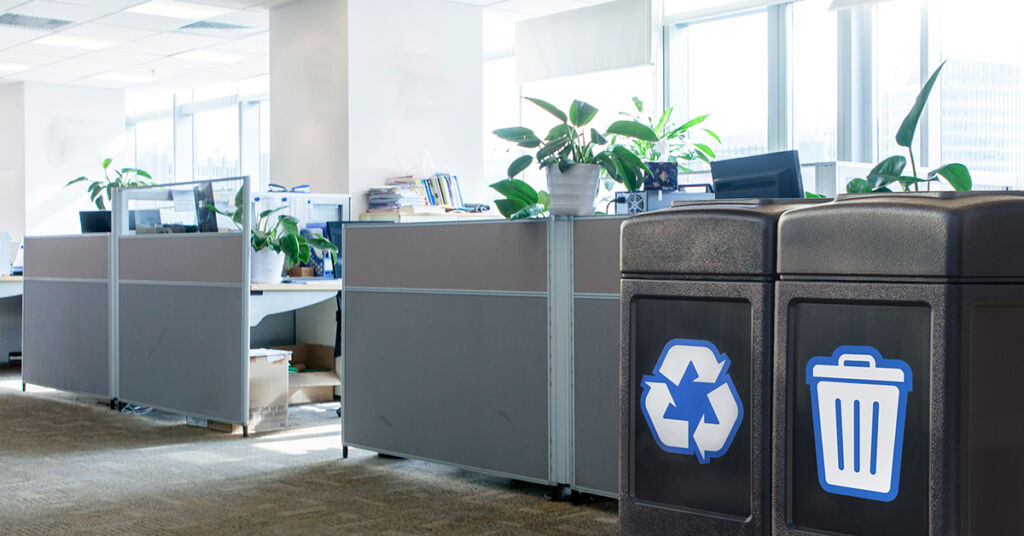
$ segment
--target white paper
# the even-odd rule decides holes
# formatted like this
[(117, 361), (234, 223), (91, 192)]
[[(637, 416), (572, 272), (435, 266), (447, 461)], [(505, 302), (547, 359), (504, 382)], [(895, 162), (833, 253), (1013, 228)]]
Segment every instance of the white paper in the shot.
[(172, 190), (172, 196), (174, 204), (174, 212), (196, 212), (194, 190), (189, 189), (187, 190)]

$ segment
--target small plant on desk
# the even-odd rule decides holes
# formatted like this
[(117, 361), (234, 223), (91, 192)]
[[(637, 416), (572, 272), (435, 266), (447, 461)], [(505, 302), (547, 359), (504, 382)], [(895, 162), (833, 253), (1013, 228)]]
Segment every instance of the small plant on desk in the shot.
[[(151, 179), (150, 174), (144, 170), (133, 168), (111, 169), (112, 158), (107, 158), (101, 163), (105, 179), (92, 181), (89, 186), (90, 201), (94, 203), (99, 210), (107, 210), (103, 199), (112, 200), (112, 189), (117, 188), (126, 188), (151, 185), (152, 183), (143, 179)], [(65, 187), (81, 182), (86, 182), (90, 180), (87, 176), (82, 176), (68, 182)], [(115, 175), (113, 178), (109, 175), (112, 170)]]
[[(252, 280), (262, 282), (280, 282), (281, 264), (286, 263), (288, 268), (309, 262), (312, 250), (325, 251), (335, 255), (338, 250), (336, 246), (324, 237), (318, 234), (301, 235), (298, 227), (299, 221), (288, 214), (279, 214), (287, 205), (263, 211), (258, 214), (251, 227), (251, 245), (254, 253), (252, 264)], [(245, 201), (243, 191), (239, 190), (234, 199), (234, 210), (228, 211), (220, 209), (212, 205), (206, 205), (206, 208), (231, 219), (236, 228), (241, 229)]]

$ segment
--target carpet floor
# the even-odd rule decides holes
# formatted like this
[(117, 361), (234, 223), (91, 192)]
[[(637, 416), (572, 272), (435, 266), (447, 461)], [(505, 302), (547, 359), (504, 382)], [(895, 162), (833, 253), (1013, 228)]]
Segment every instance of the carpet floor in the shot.
[(424, 534), (486, 535), (597, 535), (617, 533), (617, 504), (610, 500), (597, 500), (581, 506), (545, 500), (544, 487), (477, 474), (433, 463), (380, 458), (374, 453), (352, 448), (349, 459), (341, 459), (339, 419), (335, 416), (336, 403), (292, 406), (289, 429), (245, 438), (187, 426), (182, 417), (158, 412), (147, 416), (124, 415), (108, 409), (104, 400), (31, 386), (23, 394), (18, 367), (0, 367), (0, 533), (11, 535), (200, 535), (239, 534), (306, 535), (310, 534), (402, 536)]

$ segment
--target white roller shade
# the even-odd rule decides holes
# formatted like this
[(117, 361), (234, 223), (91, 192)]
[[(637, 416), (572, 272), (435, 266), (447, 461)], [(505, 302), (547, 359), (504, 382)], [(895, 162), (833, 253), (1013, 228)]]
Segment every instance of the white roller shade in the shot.
[(618, 0), (613, 2), (520, 21), (516, 26), (515, 47), (518, 83), (562, 76), (652, 64), (652, 18), (651, 0)]

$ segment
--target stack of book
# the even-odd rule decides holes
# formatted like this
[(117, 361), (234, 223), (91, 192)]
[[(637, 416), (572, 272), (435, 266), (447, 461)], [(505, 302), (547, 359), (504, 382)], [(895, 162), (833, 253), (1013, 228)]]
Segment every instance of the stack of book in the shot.
[(417, 179), (411, 176), (396, 177), (387, 180), (385, 186), (374, 187), (367, 190), (368, 213), (439, 214), (443, 214), (446, 209), (456, 209), (464, 206), (457, 177), (439, 173), (425, 179)]

